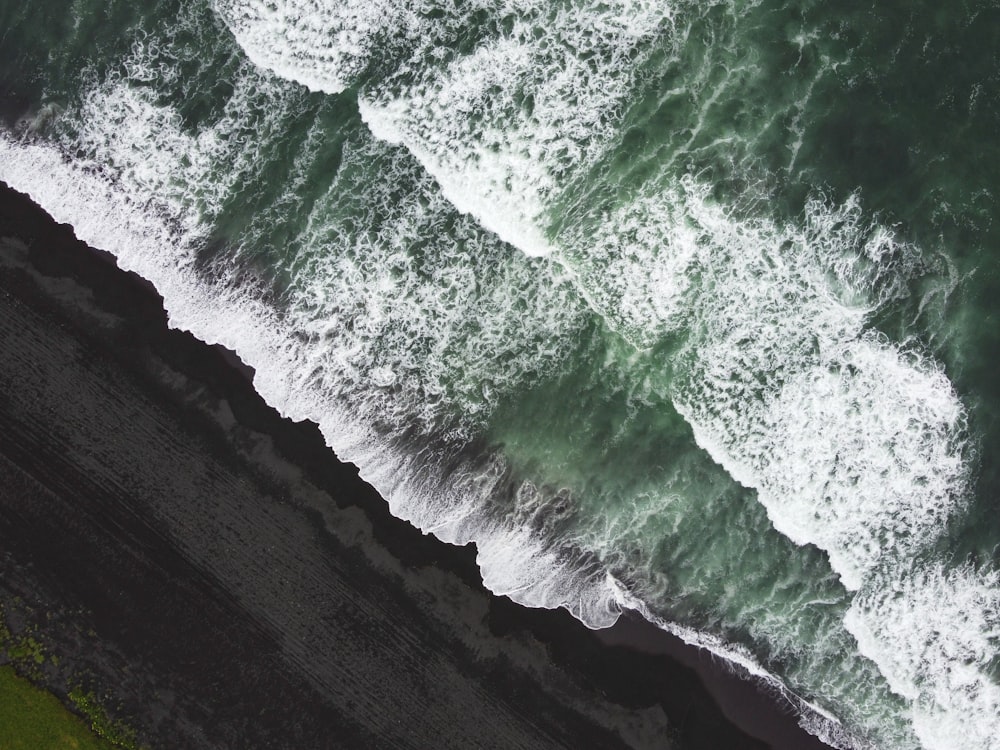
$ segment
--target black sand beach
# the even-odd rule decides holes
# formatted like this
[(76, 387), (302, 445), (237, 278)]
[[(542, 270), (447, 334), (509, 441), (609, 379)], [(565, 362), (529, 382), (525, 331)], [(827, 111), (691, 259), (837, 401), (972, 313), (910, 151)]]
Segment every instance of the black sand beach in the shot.
[(324, 445), (315, 425), (285, 420), (261, 401), (234, 356), (167, 327), (161, 301), (149, 284), (116, 268), (111, 258), (86, 247), (25, 198), (3, 186), (0, 206), (0, 600), (14, 629), (33, 624), (60, 662), (44, 666), (45, 682), (59, 694), (70, 682), (86, 683), (153, 748), (713, 748), (822, 748), (786, 710), (705, 654), (633, 618), (604, 633), (590, 632), (565, 612), (527, 610), (488, 593), (481, 585), (472, 549), (446, 546), (390, 516), (382, 499)]

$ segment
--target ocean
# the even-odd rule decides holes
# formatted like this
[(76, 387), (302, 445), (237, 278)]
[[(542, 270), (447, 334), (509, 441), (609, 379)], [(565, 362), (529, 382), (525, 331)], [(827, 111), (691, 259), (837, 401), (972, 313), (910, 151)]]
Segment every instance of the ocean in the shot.
[(1000, 287), (996, 190), (1000, 175), (1000, 2), (926, 2), (483, 0), (167, 0), (39, 0), (0, 7), (0, 178), (157, 287), (173, 325), (234, 350), (255, 370), (254, 387), (285, 416), (318, 422), (328, 444), (380, 491), (393, 514), (451, 544), (475, 543), (485, 586), (529, 607), (565, 608), (591, 628), (608, 627), (626, 608), (714, 654), (793, 703), (806, 729), (837, 748), (1000, 748), (1000, 421)]

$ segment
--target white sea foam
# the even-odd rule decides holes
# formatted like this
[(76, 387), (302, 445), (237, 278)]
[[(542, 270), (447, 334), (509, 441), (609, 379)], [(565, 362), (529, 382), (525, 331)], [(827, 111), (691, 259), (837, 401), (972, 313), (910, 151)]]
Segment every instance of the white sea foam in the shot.
[[(219, 0), (217, 8), (250, 58), (264, 67), (315, 90), (337, 92), (362, 78), (374, 38), (379, 37), (379, 54), (398, 60), (380, 60), (381, 79), (367, 81), (361, 101), (362, 115), (378, 138), (405, 145), (435, 178), (454, 205), (530, 255), (548, 255), (546, 201), (570, 172), (579, 173), (603, 153), (624, 105), (647, 41), (670, 25), (670, 7), (642, 0), (621, 0), (596, 7), (581, 2), (553, 8), (543, 3), (490, 2), (448, 5), (429, 3), (414, 8), (386, 0), (377, 4), (289, 0), (268, 3)], [(481, 39), (468, 54), (455, 55), (453, 42), (477, 11), (485, 14)]]
[(367, 65), (379, 32), (405, 22), (403, 4), (392, 0), (356, 0), (326, 5), (310, 0), (280, 3), (257, 0), (217, 0), (215, 8), (248, 56), (254, 63), (285, 78), (298, 81), (311, 89), (331, 93), (338, 93), (348, 87)]
[[(967, 500), (969, 471), (965, 411), (941, 367), (915, 346), (900, 347), (867, 328), (869, 318), (887, 302), (899, 298), (924, 262), (913, 248), (897, 243), (886, 229), (865, 223), (857, 200), (840, 207), (813, 201), (802, 224), (781, 226), (769, 220), (735, 217), (706, 199), (706, 188), (692, 179), (622, 206), (597, 232), (585, 225), (558, 238), (564, 247), (559, 256), (570, 264), (590, 303), (619, 331), (638, 347), (653, 347), (660, 338), (680, 332), (682, 342), (665, 362), (661, 388), (693, 428), (697, 442), (743, 485), (754, 488), (775, 527), (798, 544), (814, 544), (827, 551), (831, 564), (849, 589), (858, 589), (878, 570), (904, 569), (932, 543)], [(891, 747), (913, 747), (905, 731), (868, 724), (868, 731)], [(927, 734), (931, 725), (917, 703), (912, 712), (913, 725), (927, 747), (944, 746)], [(903, 599), (913, 617), (923, 617), (932, 600)], [(870, 639), (863, 651), (887, 674), (890, 670)], [(983, 738), (994, 730), (985, 709), (974, 712)], [(900, 645), (900, 657), (930, 669), (923, 656)], [(997, 596), (992, 579), (979, 593)], [(897, 648), (884, 639), (880, 648), (888, 654)], [(833, 743), (860, 743), (843, 735)], [(698, 282), (675, 279), (678, 272)]]
[(1000, 688), (993, 673), (1000, 647), (1000, 580), (995, 572), (979, 572), (968, 566), (948, 570), (939, 564), (916, 564), (908, 571), (895, 570), (871, 578), (856, 597), (844, 622), (857, 639), (861, 652), (878, 664), (894, 691), (910, 700), (912, 722), (924, 747), (933, 750), (950, 750), (957, 747), (993, 750), (1000, 747)]
[(588, 301), (625, 339), (640, 349), (648, 348), (667, 335), (682, 330), (690, 321), (690, 296), (697, 286), (698, 264), (701, 260), (698, 229), (684, 216), (685, 204), (678, 192), (666, 189), (658, 194), (641, 196), (605, 215), (593, 226), (588, 222), (562, 236), (559, 260), (567, 265)]
[(295, 328), (312, 340), (310, 370), (333, 393), (348, 386), (367, 391), (366, 399), (383, 398), (397, 421), (419, 418), (423, 425), (441, 427), (442, 413), (462, 415), (463, 430), (474, 429), (504, 395), (530, 384), (559, 365), (577, 343), (587, 311), (569, 283), (560, 279), (558, 266), (530, 262), (477, 227), (471, 219), (457, 214), (418, 166), (403, 154), (365, 136), (345, 145), (341, 167), (328, 192), (317, 201), (298, 240), (303, 250), (290, 264), (287, 297)]
[(625, 205), (594, 229), (563, 235), (563, 257), (574, 269), (587, 297), (615, 328), (639, 347), (650, 347), (666, 334), (681, 330), (685, 343), (663, 364), (672, 380), (661, 387), (692, 426), (698, 442), (741, 483), (756, 490), (775, 527), (798, 544), (815, 544), (828, 552), (832, 564), (848, 588), (856, 589), (884, 556), (906, 560), (936, 537), (944, 522), (962, 508), (966, 498), (965, 411), (940, 367), (916, 349), (904, 350), (865, 328), (870, 315), (904, 292), (906, 282), (922, 261), (913, 249), (896, 242), (882, 227), (864, 225), (856, 200), (838, 208), (813, 201), (802, 226), (780, 225), (764, 219), (736, 219), (705, 198), (706, 188), (691, 180)]
[(154, 88), (140, 85), (152, 79), (169, 77), (169, 68), (150, 59), (159, 52), (137, 41), (123, 67), (127, 73), (110, 72), (104, 80), (81, 92), (78, 110), (64, 115), (62, 124), (69, 124), (73, 131), (67, 140), (67, 151), (80, 163), (98, 170), (111, 170), (127, 189), (128, 196), (139, 205), (146, 205), (176, 226), (189, 245), (221, 211), (223, 203), (235, 188), (254, 177), (264, 160), (259, 150), (269, 131), (288, 116), (297, 99), (273, 79), (261, 77), (249, 63), (240, 67), (234, 77), (232, 94), (212, 124), (194, 133), (187, 131), (177, 110), (157, 102)]
[[(378, 109), (362, 99), (359, 106), (362, 117), (375, 136), (389, 143), (405, 145), (429, 172), (435, 175), (442, 192), (457, 209), (476, 218), (487, 229), (532, 257), (548, 255), (552, 249), (545, 235), (542, 213), (544, 205), (542, 197), (551, 187), (551, 181), (541, 162), (535, 161), (509, 137), (491, 139), (492, 145), (477, 149), (470, 161), (454, 169), (448, 169), (438, 162), (438, 153), (420, 143), (414, 143), (400, 127), (393, 112), (408, 109), (408, 103), (398, 100)], [(490, 79), (485, 75), (481, 77), (482, 91), (490, 87)], [(491, 65), (483, 65), (482, 72), (497, 72)]]
[(375, 135), (406, 146), (437, 180), (455, 207), (476, 217), (481, 224), (530, 255), (546, 255), (553, 250), (547, 237), (548, 207), (571, 176), (580, 175), (606, 152), (650, 38), (670, 25), (670, 8), (624, 1), (597, 8), (581, 4), (543, 16), (530, 13), (516, 19), (510, 32), (437, 70), (426, 71), (400, 93), (395, 86), (375, 86), (361, 97), (362, 116)]
[(849, 588), (859, 588), (865, 576), (884, 554), (904, 561), (937, 536), (964, 500), (966, 468), (962, 452), (964, 413), (949, 382), (935, 365), (918, 356), (903, 354), (873, 336), (864, 336), (838, 350), (823, 352), (825, 356), (812, 367), (789, 378), (777, 396), (766, 407), (764, 440), (769, 440), (768, 458), (753, 458), (762, 469), (761, 493), (777, 529), (800, 543), (812, 542), (829, 552), (831, 563)]

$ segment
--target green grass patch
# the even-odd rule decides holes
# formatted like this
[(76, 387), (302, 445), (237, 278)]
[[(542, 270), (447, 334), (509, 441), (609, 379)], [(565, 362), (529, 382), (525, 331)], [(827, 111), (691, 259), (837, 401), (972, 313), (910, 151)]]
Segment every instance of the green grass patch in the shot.
[(69, 696), (70, 700), (77, 709), (81, 713), (89, 720), (93, 733), (107, 742), (101, 747), (111, 747), (123, 750), (145, 750), (137, 742), (136, 732), (123, 722), (112, 720), (97, 698), (93, 694), (77, 688), (70, 691)]
[(34, 686), (27, 680), (19, 676), (11, 666), (2, 666), (0, 670), (0, 750), (114, 750), (115, 745), (96, 736), (86, 723), (63, 706), (55, 696)]
[(0, 659), (11, 663), (17, 668), (18, 672), (36, 682), (41, 680), (40, 668), (49, 657), (42, 643), (34, 637), (36, 629), (30, 627), (24, 632), (16, 635), (12, 632), (7, 624), (3, 608), (0, 604)]

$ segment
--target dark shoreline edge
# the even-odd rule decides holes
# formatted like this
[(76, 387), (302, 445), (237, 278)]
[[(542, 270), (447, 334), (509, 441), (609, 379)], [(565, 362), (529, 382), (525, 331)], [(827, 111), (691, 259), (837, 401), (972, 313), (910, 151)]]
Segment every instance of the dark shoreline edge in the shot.
[[(0, 300), (7, 316), (14, 307), (48, 320), (55, 353), (70, 340), (80, 347), (71, 357), (100, 373), (114, 369), (159, 407), (154, 420), (168, 416), (200, 442), (192, 450), (227, 468), (243, 496), (256, 495), (256, 503), (224, 507), (204, 501), (204, 487), (163, 500), (125, 486), (109, 503), (100, 484), (91, 491), (72, 484), (82, 473), (49, 480), (53, 457), (44, 450), (63, 451), (69, 438), (53, 441), (44, 409), (30, 415), (14, 393), (0, 391), (0, 479), (6, 488), (0, 501), (0, 596), (29, 603), (67, 657), (46, 675), (55, 684), (75, 670), (93, 674), (154, 747), (370, 747), (393, 737), (399, 747), (421, 745), (421, 736), (436, 736), (440, 747), (476, 744), (596, 747), (627, 746), (611, 727), (627, 725), (632, 747), (663, 747), (669, 735), (688, 748), (825, 748), (799, 728), (790, 708), (734, 674), (720, 661), (631, 615), (604, 633), (590, 632), (564, 611), (528, 610), (483, 590), (473, 549), (447, 546), (391, 516), (383, 500), (326, 446), (315, 425), (283, 419), (260, 399), (235, 355), (167, 327), (161, 300), (149, 282), (118, 269), (110, 255), (87, 247), (25, 197), (0, 184), (0, 239), (17, 236), (29, 247), (21, 254), (7, 242), (0, 258)], [(337, 587), (358, 610), (390, 599), (406, 620), (409, 648), (428, 647), (423, 674), (411, 675), (412, 685), (429, 684), (440, 676), (437, 665), (450, 658), (456, 690), (482, 691), (477, 707), (501, 705), (521, 724), (508, 736), (483, 736), (497, 729), (458, 704), (436, 717), (431, 702), (410, 713), (428, 715), (426, 727), (393, 726), (401, 707), (369, 676), (350, 685), (370, 684), (369, 695), (350, 693), (337, 680), (337, 669), (390, 669), (381, 676), (392, 681), (396, 646), (360, 635), (357, 655), (333, 654), (323, 669), (310, 663), (309, 649), (328, 642), (316, 627), (341, 634), (378, 622), (391, 640), (399, 625), (376, 611), (371, 621), (334, 612), (326, 603), (311, 613), (271, 612), (267, 601), (274, 591), (237, 586), (244, 560), (212, 549), (192, 515), (208, 510), (222, 529), (234, 525), (234, 507), (249, 516), (229, 542), (245, 544), (244, 554), (296, 536), (270, 537), (268, 503), (281, 502), (291, 531), (308, 534), (324, 573), (346, 577)], [(44, 381), (43, 367), (69, 366), (55, 356), (0, 365), (0, 388), (13, 388), (23, 369)], [(303, 489), (358, 527), (331, 534), (327, 510), (293, 496)], [(145, 453), (166, 475), (185, 471), (184, 456)], [(287, 642), (298, 633), (315, 635), (315, 643), (297, 649)], [(21, 344), (27, 360), (40, 342), (6, 339)], [(297, 575), (294, 554), (282, 574), (289, 581)], [(136, 409), (120, 394), (124, 415)], [(421, 609), (438, 592), (429, 617)], [(354, 547), (341, 541), (345, 534), (361, 540)], [(26, 441), (27, 418), (38, 431)], [(414, 700), (441, 698), (431, 690)], [(98, 638), (80, 636), (85, 624)], [(309, 583), (320, 593), (326, 581)]]

